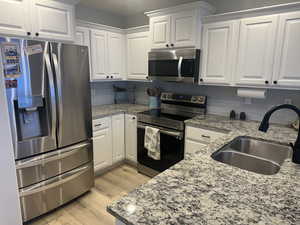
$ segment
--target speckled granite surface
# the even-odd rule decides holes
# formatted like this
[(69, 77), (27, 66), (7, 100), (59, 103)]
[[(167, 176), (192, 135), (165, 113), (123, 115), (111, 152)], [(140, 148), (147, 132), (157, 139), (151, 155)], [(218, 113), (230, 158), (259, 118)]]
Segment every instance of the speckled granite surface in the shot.
[(93, 119), (95, 119), (111, 115), (117, 114), (123, 112), (125, 113), (136, 114), (136, 113), (148, 110), (148, 106), (143, 105), (131, 104), (114, 104), (110, 105), (92, 106), (92, 111)]
[(126, 224), (137, 225), (234, 225), (300, 225), (300, 166), (294, 164), (287, 158), (278, 174), (270, 176), (260, 175), (214, 161), (210, 156), (214, 152), (237, 136), (250, 136), (283, 143), (293, 142), (298, 134), (293, 129), (283, 127), (271, 126), (267, 134), (258, 131), (258, 123), (250, 122), (230, 121), (223, 117), (213, 116), (207, 116), (203, 118), (196, 118), (185, 122), (189, 125), (211, 128), (219, 128), (229, 130), (229, 134), (206, 147), (201, 148), (195, 154), (191, 154), (184, 160), (159, 175), (121, 199), (111, 204), (106, 210)]

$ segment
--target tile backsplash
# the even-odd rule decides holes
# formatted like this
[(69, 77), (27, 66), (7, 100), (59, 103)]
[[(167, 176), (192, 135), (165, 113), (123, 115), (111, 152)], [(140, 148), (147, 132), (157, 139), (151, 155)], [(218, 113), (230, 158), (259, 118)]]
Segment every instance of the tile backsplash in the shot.
[[(153, 82), (154, 83), (146, 82), (122, 82), (103, 82), (99, 83), (92, 83), (92, 105), (114, 104), (114, 95), (113, 86), (114, 84), (121, 85), (136, 85), (136, 94), (135, 96), (137, 104), (148, 104), (148, 97), (146, 93), (146, 88), (156, 86), (154, 87), (159, 87), (164, 91), (196, 95), (206, 95), (208, 98), (208, 113), (228, 116), (230, 111), (234, 109), (237, 113), (246, 112), (248, 120), (261, 120), (266, 111), (275, 105), (284, 104), (287, 99), (292, 101), (292, 103), (300, 108), (300, 90), (267, 90), (266, 99), (252, 99), (252, 104), (246, 104), (245, 99), (237, 96), (237, 88), (233, 87), (211, 86), (202, 86), (189, 84), (179, 83)], [(286, 124), (296, 120), (297, 116), (294, 112), (287, 110), (283, 110), (275, 113), (272, 117), (272, 122)]]

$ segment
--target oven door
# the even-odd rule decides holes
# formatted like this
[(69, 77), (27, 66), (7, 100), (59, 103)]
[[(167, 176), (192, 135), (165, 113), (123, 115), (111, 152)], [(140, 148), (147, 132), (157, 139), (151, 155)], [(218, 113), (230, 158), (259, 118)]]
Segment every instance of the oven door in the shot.
[(179, 49), (181, 50), (163, 51), (157, 51), (149, 52), (149, 59), (148, 63), (149, 71), (149, 76), (151, 80), (175, 81), (176, 82), (188, 82), (192, 83), (194, 82), (198, 82), (199, 72), (200, 54), (200, 50), (194, 49)]
[[(138, 142), (137, 146), (138, 152), (138, 163), (143, 169), (148, 168), (152, 173), (153, 174), (146, 174), (150, 176), (156, 175), (152, 172), (156, 171), (156, 174), (162, 172), (180, 161), (184, 158), (184, 133), (180, 131), (173, 130), (159, 127), (141, 123), (138, 123)], [(160, 138), (161, 160), (154, 160), (148, 156), (148, 150), (144, 147), (145, 127), (148, 126), (154, 127), (160, 129)], [(142, 172), (144, 171), (139, 171)]]

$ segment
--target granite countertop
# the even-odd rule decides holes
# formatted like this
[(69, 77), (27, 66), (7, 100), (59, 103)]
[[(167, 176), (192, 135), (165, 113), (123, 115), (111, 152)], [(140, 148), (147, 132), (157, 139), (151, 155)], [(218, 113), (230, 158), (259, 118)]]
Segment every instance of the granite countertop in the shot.
[(96, 119), (120, 113), (125, 113), (136, 114), (136, 113), (145, 111), (149, 109), (148, 106), (144, 105), (132, 104), (112, 104), (110, 105), (93, 106), (92, 108), (92, 111), (93, 119)]
[(238, 136), (249, 136), (286, 144), (295, 141), (298, 132), (290, 128), (271, 125), (268, 133), (258, 132), (258, 122), (231, 121), (224, 117), (210, 116), (199, 117), (186, 121), (186, 125), (208, 128), (228, 130), (230, 132), (207, 147), (203, 147), (193, 154), (188, 154), (185, 160), (180, 162), (130, 193), (107, 207), (108, 212), (126, 224), (137, 225), (208, 225), (300, 225), (300, 165), (293, 164), (290, 159), (286, 160), (277, 174), (270, 176), (257, 174), (227, 165), (216, 161), (211, 158), (211, 154)]

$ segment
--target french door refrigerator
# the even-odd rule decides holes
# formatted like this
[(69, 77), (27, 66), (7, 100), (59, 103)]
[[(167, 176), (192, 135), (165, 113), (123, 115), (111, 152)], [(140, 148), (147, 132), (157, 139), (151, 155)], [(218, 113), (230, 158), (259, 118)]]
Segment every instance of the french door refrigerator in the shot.
[(23, 220), (25, 222), (52, 210), (77, 197), (88, 191), (94, 184), (92, 133), (92, 123), (90, 89), (88, 51), (87, 47), (66, 44), (7, 38), (0, 38), (0, 45), (4, 74), (6, 78), (6, 90), (9, 108), (11, 130), (13, 138), (14, 152), (19, 189)]

